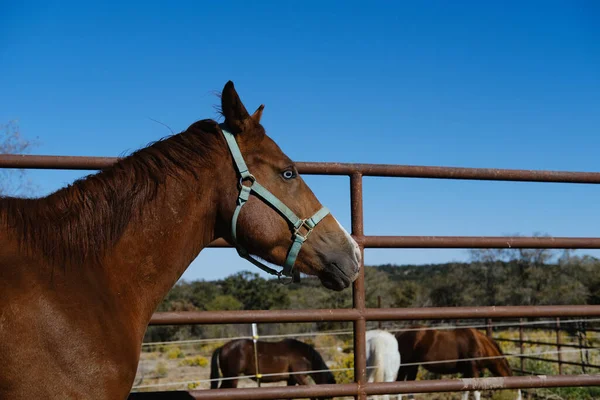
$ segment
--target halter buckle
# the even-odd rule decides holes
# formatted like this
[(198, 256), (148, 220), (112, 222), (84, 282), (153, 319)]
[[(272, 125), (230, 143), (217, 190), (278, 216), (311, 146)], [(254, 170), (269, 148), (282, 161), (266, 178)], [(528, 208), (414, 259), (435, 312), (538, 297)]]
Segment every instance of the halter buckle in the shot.
[(300, 275), (297, 270), (294, 269), (291, 276), (286, 276), (283, 274), (283, 270), (276, 273), (277, 278), (279, 283), (285, 285), (289, 285), (293, 283), (299, 283), (300, 281)]
[[(303, 239), (303, 241), (306, 241), (313, 230), (315, 226), (311, 226), (307, 223), (308, 219), (303, 219), (305, 220), (300, 220), (303, 222), (297, 227), (299, 228), (294, 228), (294, 235)], [(299, 231), (303, 228), (307, 231), (303, 234)]]

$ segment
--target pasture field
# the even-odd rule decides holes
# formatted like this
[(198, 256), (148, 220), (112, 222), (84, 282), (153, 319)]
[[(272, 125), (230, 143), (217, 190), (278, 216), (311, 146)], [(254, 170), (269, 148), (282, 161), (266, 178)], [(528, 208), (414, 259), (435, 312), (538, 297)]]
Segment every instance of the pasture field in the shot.
[[(187, 342), (145, 346), (141, 356), (134, 387), (135, 391), (154, 391), (210, 388), (210, 361), (212, 353), (216, 348), (223, 345), (227, 341), (213, 341), (211, 342)], [(332, 369), (338, 383), (348, 383), (353, 381), (353, 352), (352, 335), (325, 335), (301, 339), (312, 345), (320, 352), (330, 369)], [(588, 400), (600, 398), (600, 388), (558, 388), (554, 389), (538, 389), (525, 391), (523, 398), (561, 400)], [(540, 375), (551, 375), (558, 374), (558, 364), (544, 361), (524, 359), (524, 369)], [(555, 346), (525, 344), (524, 354), (533, 354), (537, 357), (556, 361), (557, 354), (538, 354), (557, 351)], [(524, 340), (543, 342), (556, 342), (555, 331), (541, 330), (526, 330)], [(507, 400), (516, 398), (516, 391), (490, 391), (482, 392), (482, 399), (493, 400)], [(434, 400), (461, 400), (461, 393), (416, 394), (415, 399)], [(580, 350), (563, 347), (562, 361), (581, 362), (582, 356)], [(505, 339), (519, 339), (518, 329), (495, 332), (494, 337)], [(519, 354), (519, 348), (517, 343), (499, 342), (505, 354)], [(587, 363), (600, 365), (600, 354), (595, 348), (587, 351)], [(574, 374), (583, 373), (580, 366), (563, 365), (563, 374)], [(420, 368), (417, 380), (441, 378)], [(577, 338), (562, 332), (561, 339), (563, 343), (577, 344)], [(256, 387), (258, 383), (249, 379), (240, 379), (238, 387)], [(588, 333), (588, 346), (598, 347), (597, 334)], [(516, 357), (508, 357), (512, 368), (520, 368), (520, 359)], [(263, 384), (263, 386), (284, 386), (285, 382)], [(596, 369), (586, 368), (587, 373), (599, 373)], [(351, 397), (339, 397), (336, 399), (351, 399)], [(448, 379), (453, 376), (443, 376)]]

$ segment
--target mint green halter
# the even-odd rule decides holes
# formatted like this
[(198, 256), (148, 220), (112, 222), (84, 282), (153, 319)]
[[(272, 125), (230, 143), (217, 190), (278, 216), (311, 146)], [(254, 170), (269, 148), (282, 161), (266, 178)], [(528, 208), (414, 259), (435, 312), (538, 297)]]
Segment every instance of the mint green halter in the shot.
[[(308, 238), (311, 232), (322, 219), (329, 214), (329, 210), (325, 207), (316, 212), (313, 216), (305, 219), (300, 218), (282, 202), (265, 188), (257, 182), (255, 177), (250, 173), (233, 134), (226, 130), (223, 124), (219, 124), (225, 138), (240, 177), (239, 183), (240, 191), (237, 201), (237, 205), (232, 218), (231, 234), (239, 255), (267, 273), (274, 275), (281, 279), (282, 276), (291, 277), (293, 282), (299, 281), (299, 273), (293, 270), (294, 264), (303, 244)], [(288, 222), (293, 233), (293, 241), (281, 271), (277, 271), (251, 257), (248, 251), (237, 241), (237, 221), (241, 210), (248, 200), (251, 192), (255, 193), (258, 197), (278, 211)], [(250, 186), (242, 185), (244, 181), (250, 181)], [(303, 234), (299, 231), (303, 228), (307, 231)]]

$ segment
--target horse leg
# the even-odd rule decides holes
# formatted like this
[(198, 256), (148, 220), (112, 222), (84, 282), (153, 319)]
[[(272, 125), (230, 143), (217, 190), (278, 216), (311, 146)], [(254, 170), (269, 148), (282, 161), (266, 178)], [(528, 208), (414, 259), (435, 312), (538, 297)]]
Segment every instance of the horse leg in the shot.
[[(238, 380), (239, 379), (223, 379), (219, 388), (237, 388)], [(225, 378), (229, 378), (227, 377), (222, 377)]]
[[(295, 375), (290, 375), (290, 376), (287, 381), (288, 382), (288, 386), (292, 386), (296, 384), (301, 385), (309, 385), (312, 383), (308, 380), (308, 376), (304, 374), (293, 374)], [(311, 398), (311, 400), (316, 400), (318, 399)]]
[[(479, 378), (480, 376), (480, 372), (475, 362), (470, 362), (466, 367), (465, 374), (464, 372), (463, 377), (468, 378)], [(468, 400), (469, 395), (470, 391), (465, 391), (462, 396), (462, 400)], [(474, 391), (474, 396), (475, 400), (480, 400), (480, 392), (477, 390)]]
[[(406, 380), (409, 381), (415, 381), (418, 373), (418, 365), (413, 365), (415, 366), (406, 367)], [(414, 399), (414, 394), (410, 393), (412, 394), (408, 394), (408, 399)]]
[(293, 378), (299, 385), (309, 385), (311, 384), (309, 380), (308, 381), (308, 376), (304, 374), (295, 374)]
[(517, 398), (516, 400), (522, 400), (522, 398), (521, 389), (518, 389)]
[(288, 378), (287, 382), (287, 386), (294, 386), (298, 383), (293, 375), (292, 375)]

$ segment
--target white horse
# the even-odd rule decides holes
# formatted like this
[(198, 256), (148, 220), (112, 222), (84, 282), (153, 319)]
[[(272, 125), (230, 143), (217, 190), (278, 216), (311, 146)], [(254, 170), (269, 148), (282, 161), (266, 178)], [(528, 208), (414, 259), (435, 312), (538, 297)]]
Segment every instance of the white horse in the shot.
[[(398, 343), (395, 337), (388, 331), (378, 330), (371, 330), (366, 332), (367, 379), (368, 382), (393, 382), (396, 380), (400, 365), (400, 354), (398, 350)], [(390, 400), (390, 395), (382, 395), (383, 400)], [(395, 396), (397, 399), (401, 399), (401, 396)]]

